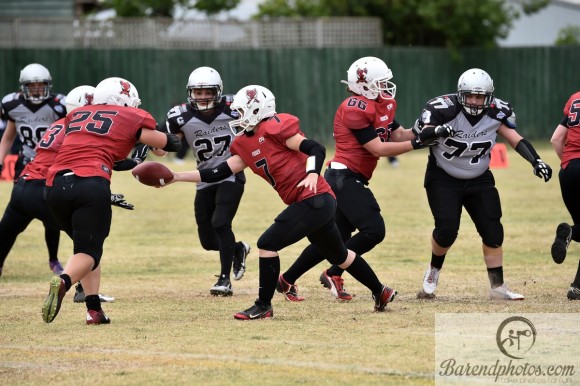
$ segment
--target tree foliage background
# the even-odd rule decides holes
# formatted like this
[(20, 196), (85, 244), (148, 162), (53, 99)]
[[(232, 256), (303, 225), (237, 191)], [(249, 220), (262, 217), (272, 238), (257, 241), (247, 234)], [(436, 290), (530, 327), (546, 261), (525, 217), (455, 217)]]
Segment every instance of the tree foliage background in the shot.
[[(459, 47), (495, 47), (500, 39), (506, 38), (515, 20), (523, 14), (531, 14), (537, 12), (547, 6), (551, 0), (515, 0), (511, 2), (504, 0), (265, 0), (259, 4), (255, 19), (269, 19), (283, 17), (336, 17), (341, 16), (358, 17), (378, 17), (382, 19), (384, 44), (391, 46), (444, 46), (453, 50)], [(103, 6), (115, 9), (118, 17), (171, 17), (176, 6), (198, 10), (212, 17), (223, 11), (228, 11), (237, 7), (242, 0), (105, 0)], [(569, 31), (559, 40), (559, 44), (567, 44), (574, 39), (575, 34)]]
[[(394, 46), (445, 46), (451, 48), (471, 46), (492, 47), (497, 45), (497, 39), (506, 38), (516, 18), (520, 17), (520, 12), (503, 0), (267, 0), (259, 6), (259, 12), (256, 18), (268, 17), (376, 16), (383, 20), (384, 44)], [(550, 0), (519, 0), (523, 13), (530, 14), (536, 12), (548, 5)]]

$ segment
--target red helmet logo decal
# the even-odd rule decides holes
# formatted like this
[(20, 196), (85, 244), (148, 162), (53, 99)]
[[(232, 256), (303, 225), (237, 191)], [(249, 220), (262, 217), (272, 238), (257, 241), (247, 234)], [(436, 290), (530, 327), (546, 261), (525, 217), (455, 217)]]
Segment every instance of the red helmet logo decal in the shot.
[(85, 101), (85, 105), (92, 105), (94, 95), (91, 93), (85, 93), (84, 97)]
[(362, 69), (363, 68), (358, 68), (357, 71), (357, 83), (365, 83), (367, 82), (366, 77), (366, 75), (368, 71), (366, 68)]
[(120, 94), (123, 94), (129, 97), (130, 97), (130, 93), (131, 85), (128, 81), (120, 80), (121, 88)]
[(254, 99), (256, 102), (260, 102), (257, 98), (257, 94), (258, 94), (257, 90), (255, 88), (250, 90), (251, 89), (246, 90), (246, 95), (248, 99), (248, 104), (252, 102)]

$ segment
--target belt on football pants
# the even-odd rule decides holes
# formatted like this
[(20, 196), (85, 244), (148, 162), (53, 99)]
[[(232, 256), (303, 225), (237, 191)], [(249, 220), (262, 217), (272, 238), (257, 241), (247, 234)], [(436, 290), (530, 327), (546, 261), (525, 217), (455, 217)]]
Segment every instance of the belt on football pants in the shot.
[(345, 169), (347, 169), (347, 166), (339, 162), (332, 161), (334, 162), (330, 162), (329, 167), (329, 168), (334, 169), (340, 170)]

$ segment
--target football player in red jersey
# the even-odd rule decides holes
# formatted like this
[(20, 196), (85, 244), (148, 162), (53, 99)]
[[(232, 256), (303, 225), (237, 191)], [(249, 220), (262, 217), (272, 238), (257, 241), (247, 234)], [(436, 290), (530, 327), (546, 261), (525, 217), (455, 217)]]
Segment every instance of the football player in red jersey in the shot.
[[(52, 79), (49, 70), (41, 64), (33, 63), (24, 67), (20, 73), (20, 92), (10, 93), (2, 98), (2, 117), (7, 120), (7, 125), (0, 143), (0, 173), (6, 156), (10, 151), (18, 136), (22, 144), (15, 167), (15, 181), (17, 180), (23, 169), (35, 156), (35, 148), (44, 133), (51, 124), (66, 115), (64, 101), (64, 95), (51, 93)], [(51, 227), (50, 222), (45, 222), (45, 239), (49, 256), (49, 267), (56, 274), (62, 273), (62, 266), (58, 259), (58, 249), (60, 238), (60, 229)], [(15, 236), (11, 229), (0, 228), (0, 238), (11, 238)]]
[[(45, 196), (45, 180), (48, 169), (52, 164), (61, 145), (65, 134), (63, 130), (64, 117), (52, 124), (45, 132), (35, 149), (36, 157), (25, 165), (13, 188), (11, 198), (0, 222), (0, 232), (3, 236), (0, 240), (0, 276), (6, 258), (15, 242), (18, 235), (24, 231), (33, 219), (38, 219), (52, 229), (60, 229), (59, 225), (53, 217), (46, 203)], [(78, 86), (68, 93), (66, 99), (66, 107), (67, 113), (77, 108), (91, 103), (95, 88), (91, 86)], [(111, 204), (129, 209), (130, 204), (126, 203), (120, 195), (111, 195)], [(75, 302), (84, 301), (84, 293), (79, 282), (75, 296)], [(114, 301), (114, 298), (100, 294), (101, 301)]]
[(259, 250), (259, 289), (258, 298), (253, 306), (234, 315), (238, 320), (251, 320), (273, 317), (271, 301), (276, 290), (283, 293), (288, 298), (296, 301), (303, 300), (298, 294), (295, 285), (287, 282), (280, 274), (279, 251), (306, 237), (322, 253), (311, 256), (313, 261), (302, 260), (309, 268), (321, 262), (323, 257), (347, 270), (354, 277), (371, 290), (375, 302), (374, 311), (384, 311), (386, 305), (394, 299), (396, 291), (382, 284), (366, 261), (359, 255), (347, 249), (342, 241), (334, 220), (336, 201), (332, 190), (324, 178), (320, 176), (325, 156), (325, 148), (318, 143), (305, 137), (299, 126), (299, 119), (291, 114), (275, 113), (275, 96), (267, 88), (257, 85), (243, 87), (235, 96), (231, 108), (240, 114), (240, 118), (229, 123), (237, 135), (231, 146), (232, 156), (226, 161), (212, 169), (175, 173), (174, 182), (182, 181), (193, 182), (205, 181), (210, 182), (221, 180), (248, 167), (272, 186), (288, 207), (276, 217), (273, 224), (262, 234), (257, 242)]
[[(348, 81), (341, 81), (348, 85), (348, 91), (352, 94), (340, 104), (335, 114), (333, 135), (336, 143), (335, 157), (329, 162), (324, 176), (332, 188), (337, 200), (336, 223), (347, 248), (361, 255), (367, 253), (383, 240), (386, 232), (384, 220), (380, 212), (380, 206), (368, 185), (380, 157), (391, 157), (421, 148), (423, 144), (413, 130), (403, 128), (395, 119), (397, 104), (395, 99), (396, 85), (391, 82), (392, 72), (381, 59), (374, 57), (364, 57), (355, 61), (347, 71)], [(347, 301), (352, 300), (352, 295), (344, 290), (342, 274), (345, 270), (338, 265), (334, 265), (320, 274), (320, 281), (338, 300)], [(306, 266), (300, 260), (304, 255), (282, 275), (290, 283), (294, 283), (305, 271)], [(440, 137), (453, 136), (453, 131), (448, 127), (442, 127), (431, 133), (424, 132), (422, 140), (426, 142), (432, 142), (435, 136)], [(305, 253), (319, 253), (314, 247)]]
[[(561, 162), (561, 168), (559, 174), (560, 187), (563, 200), (566, 207), (572, 218), (573, 226), (563, 222), (557, 226), (556, 237), (551, 249), (553, 260), (559, 265), (565, 260), (568, 247), (571, 241), (580, 242), (580, 186), (580, 92), (576, 92), (569, 99), (564, 108), (564, 117), (555, 130), (551, 139), (553, 147)], [(573, 282), (568, 289), (567, 296), (569, 300), (580, 300), (580, 262)]]
[(95, 88), (93, 104), (76, 109), (66, 117), (63, 126), (65, 137), (53, 164), (48, 171), (46, 182), (47, 187), (47, 202), (52, 213), (63, 230), (73, 239), (74, 255), (70, 257), (62, 274), (51, 279), (49, 291), (42, 309), (43, 320), (47, 323), (52, 322), (59, 312), (64, 297), (72, 284), (82, 280), (86, 298), (87, 313), (86, 324), (110, 324), (110, 320), (103, 312), (98, 294), (100, 282), (99, 264), (103, 251), (103, 244), (110, 231), (112, 213), (110, 203), (110, 181), (115, 161), (125, 159), (137, 142), (167, 151), (177, 151), (182, 143), (177, 136), (156, 131), (156, 120), (147, 112), (138, 108), (140, 101), (137, 90), (131, 82), (116, 77), (103, 80)]

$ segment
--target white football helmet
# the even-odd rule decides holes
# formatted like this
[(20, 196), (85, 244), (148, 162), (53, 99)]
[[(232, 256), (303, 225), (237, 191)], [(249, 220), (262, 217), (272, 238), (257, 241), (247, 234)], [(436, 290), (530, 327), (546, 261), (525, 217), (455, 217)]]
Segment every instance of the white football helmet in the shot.
[(68, 113), (77, 108), (92, 104), (93, 102), (95, 87), (90, 86), (86, 85), (82, 85), (75, 88), (70, 91), (67, 95), (65, 100), (65, 104), (67, 112)]
[[(223, 84), (220, 74), (214, 69), (210, 67), (199, 67), (192, 72), (189, 76), (187, 86), (188, 102), (196, 109), (201, 111), (213, 109), (218, 104), (222, 94)], [(193, 91), (195, 89), (207, 89), (212, 89), (216, 92), (214, 98), (195, 98)]]
[[(493, 96), (494, 88), (492, 79), (486, 71), (477, 68), (473, 68), (464, 72), (459, 78), (457, 88), (457, 95), (459, 102), (463, 107), (466, 113), (475, 116), (480, 115), (485, 109), (489, 108), (493, 100)], [(467, 103), (467, 94), (472, 94), (485, 95), (485, 99), (483, 105), (471, 104)]]
[[(19, 81), (21, 86), (21, 90), (26, 100), (27, 100), (34, 104), (39, 104), (50, 97), (50, 93), (52, 86), (52, 79), (49, 70), (41, 64), (33, 63), (24, 67), (21, 71)], [(29, 87), (31, 83), (45, 83), (41, 91), (32, 89)]]
[(234, 134), (238, 135), (244, 132), (252, 132), (255, 126), (265, 119), (274, 116), (276, 112), (275, 98), (272, 92), (268, 89), (262, 86), (256, 85), (248, 85), (237, 92), (231, 105), (231, 109), (236, 111), (240, 114), (240, 118), (229, 122), (230, 127)]
[(391, 99), (395, 98), (396, 89), (396, 85), (388, 80), (393, 78), (392, 72), (385, 63), (381, 59), (374, 57), (364, 57), (355, 61), (350, 67), (347, 72), (347, 81), (342, 80), (341, 82), (347, 84), (350, 90), (356, 94), (361, 95), (372, 100), (376, 100), (379, 96), (383, 99)]
[(134, 85), (132, 83), (125, 79), (117, 77), (112, 77), (103, 80), (95, 87), (93, 105), (102, 104), (133, 107), (138, 107), (141, 103), (138, 92)]

